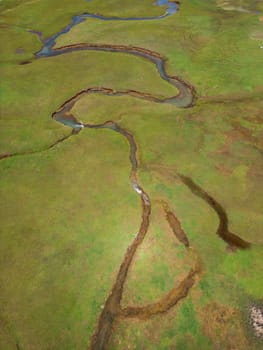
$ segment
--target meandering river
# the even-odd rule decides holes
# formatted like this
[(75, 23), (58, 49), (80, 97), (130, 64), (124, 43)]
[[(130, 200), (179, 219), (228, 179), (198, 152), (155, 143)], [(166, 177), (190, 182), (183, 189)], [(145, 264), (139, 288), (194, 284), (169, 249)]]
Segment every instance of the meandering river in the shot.
[[(72, 109), (77, 101), (87, 94), (102, 94), (110, 96), (119, 96), (126, 95), (136, 98), (147, 100), (156, 103), (167, 103), (172, 104), (179, 108), (193, 107), (195, 100), (195, 90), (193, 86), (179, 77), (168, 75), (165, 68), (165, 57), (159, 53), (139, 47), (133, 47), (125, 45), (115, 45), (80, 43), (55, 48), (57, 39), (68, 32), (76, 25), (91, 18), (101, 21), (151, 21), (162, 20), (177, 13), (178, 3), (174, 1), (158, 0), (155, 5), (165, 7), (163, 15), (152, 17), (108, 17), (98, 14), (85, 13), (74, 16), (69, 24), (47, 39), (43, 39), (42, 33), (31, 30), (29, 31), (38, 36), (43, 44), (41, 49), (35, 55), (35, 59), (47, 58), (79, 51), (104, 51), (114, 53), (123, 53), (137, 56), (147, 60), (155, 65), (160, 77), (175, 87), (178, 93), (170, 97), (160, 98), (150, 94), (128, 89), (116, 91), (110, 88), (100, 87), (90, 87), (78, 92), (72, 97), (61, 105), (52, 115), (53, 119), (73, 129), (73, 133), (77, 133), (84, 129), (94, 128), (98, 129), (107, 128), (119, 134), (126, 139), (129, 146), (129, 155), (131, 166), (130, 178), (133, 189), (140, 196), (142, 205), (142, 215), (141, 224), (133, 241), (127, 250), (118, 272), (116, 279), (99, 318), (98, 324), (91, 341), (90, 349), (105, 349), (110, 339), (114, 322), (122, 317), (137, 317), (141, 318), (150, 317), (155, 314), (167, 311), (181, 299), (187, 296), (188, 292), (193, 285), (196, 277), (200, 270), (200, 263), (198, 259), (184, 280), (159, 301), (150, 305), (141, 308), (133, 307), (122, 309), (121, 302), (124, 285), (132, 261), (138, 247), (143, 241), (149, 226), (151, 210), (151, 202), (148, 195), (137, 179), (138, 162), (137, 151), (138, 147), (132, 133), (122, 127), (116, 122), (112, 120), (108, 120), (101, 124), (81, 123), (72, 113)], [(205, 201), (214, 209), (218, 216), (220, 221), (217, 233), (223, 239), (230, 244), (242, 248), (248, 248), (249, 244), (230, 232), (228, 228), (228, 217), (221, 205), (189, 178), (177, 173), (175, 176), (183, 183), (196, 195)], [(165, 207), (166, 218), (173, 231), (181, 243), (185, 245), (186, 250), (190, 248), (190, 243), (186, 234), (181, 228), (179, 221), (168, 207)], [(58, 143), (67, 139), (70, 135), (52, 144), (49, 148), (53, 147)], [(7, 155), (1, 158), (6, 158), (13, 155)]]

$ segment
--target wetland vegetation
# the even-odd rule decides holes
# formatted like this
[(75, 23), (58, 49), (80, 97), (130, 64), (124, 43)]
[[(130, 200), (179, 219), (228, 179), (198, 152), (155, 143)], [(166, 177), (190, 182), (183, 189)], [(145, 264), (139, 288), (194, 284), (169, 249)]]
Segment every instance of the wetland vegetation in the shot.
[(254, 331), (252, 315), (261, 313), (262, 297), (261, 281), (262, 269), (262, 149), (263, 69), (260, 42), (262, 3), (255, 1), (250, 7), (240, 1), (198, 1), (182, 0), (174, 12), (175, 2), (159, 1), (157, 5), (148, 0), (74, 1), (26, 1), (5, 0), (0, 3), (1, 21), (1, 82), (0, 194), (2, 202), (1, 214), (0, 348), (6, 350), (87, 349), (219, 349), (258, 350), (262, 344), (259, 330)]

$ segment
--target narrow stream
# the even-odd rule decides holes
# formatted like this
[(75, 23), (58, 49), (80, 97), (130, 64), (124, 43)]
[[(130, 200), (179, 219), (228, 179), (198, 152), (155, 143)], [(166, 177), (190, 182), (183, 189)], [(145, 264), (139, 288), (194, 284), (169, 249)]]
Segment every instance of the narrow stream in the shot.
[[(130, 266), (138, 247), (143, 241), (149, 226), (151, 210), (150, 198), (139, 183), (137, 179), (138, 162), (137, 155), (137, 145), (133, 135), (127, 130), (123, 128), (115, 121), (109, 120), (101, 124), (82, 123), (70, 112), (79, 99), (88, 94), (102, 94), (112, 96), (119, 96), (126, 95), (158, 103), (169, 103), (181, 108), (191, 107), (195, 101), (195, 90), (193, 86), (176, 76), (170, 76), (166, 73), (165, 64), (165, 57), (156, 52), (142, 48), (123, 45), (115, 45), (80, 43), (55, 48), (56, 40), (62, 35), (67, 33), (78, 24), (90, 18), (102, 21), (144, 21), (161, 20), (176, 13), (179, 4), (175, 1), (159, 0), (154, 5), (165, 6), (166, 10), (162, 15), (151, 17), (108, 17), (98, 14), (85, 13), (74, 16), (69, 24), (51, 37), (45, 40), (40, 32), (29, 30), (34, 34), (38, 36), (43, 44), (42, 48), (35, 55), (35, 59), (47, 58), (66, 54), (78, 51), (101, 51), (134, 55), (147, 60), (155, 65), (161, 78), (175, 87), (180, 92), (174, 96), (160, 98), (147, 93), (128, 89), (117, 91), (109, 88), (99, 87), (90, 87), (79, 92), (61, 105), (59, 109), (52, 114), (52, 118), (58, 122), (72, 128), (72, 134), (77, 133), (84, 129), (110, 129), (125, 138), (129, 146), (129, 156), (131, 167), (130, 180), (134, 191), (140, 196), (142, 205), (142, 217), (140, 227), (136, 236), (128, 248), (120, 267), (111, 292), (100, 315), (97, 327), (91, 341), (91, 350), (105, 349), (110, 339), (114, 323), (120, 316), (133, 317), (137, 315), (151, 316), (159, 312), (165, 312), (182, 298), (186, 297), (195, 280), (195, 276), (201, 270), (198, 264), (189, 273), (187, 277), (180, 286), (167, 294), (160, 303), (140, 308), (133, 308), (121, 309), (121, 302), (124, 285)], [(218, 233), (224, 241), (228, 241), (227, 217), (222, 207), (201, 189), (181, 174), (180, 179), (198, 196), (214, 207), (220, 219), (220, 229)], [(170, 210), (166, 209), (166, 216), (174, 233), (185, 246), (189, 249), (189, 241), (178, 220)], [(247, 243), (241, 240), (230, 232), (230, 243), (247, 249)], [(51, 148), (71, 136), (70, 134), (50, 146)]]
[(166, 1), (168, 0), (159, 0), (154, 4), (158, 6), (163, 6), (167, 7), (165, 12), (161, 15), (157, 16), (141, 17), (113, 17), (115, 16), (107, 17), (99, 14), (85, 13), (78, 15), (73, 16), (71, 23), (52, 36), (46, 40), (43, 40), (41, 32), (31, 31), (31, 32), (39, 36), (44, 45), (40, 51), (36, 53), (36, 57), (47, 57), (52, 56), (57, 54), (53, 50), (56, 43), (57, 38), (58, 38), (62, 35), (67, 33), (74, 27), (89, 18), (97, 19), (103, 21), (144, 21), (157, 20), (165, 18), (174, 14), (178, 10), (178, 6), (176, 2)]
[[(106, 17), (101, 15), (86, 13), (73, 17), (70, 24), (46, 40), (41, 39), (43, 43), (43, 48), (34, 55), (38, 59), (52, 57), (78, 51), (89, 50), (122, 53), (139, 56), (153, 63), (156, 67), (161, 78), (176, 87), (180, 91), (177, 95), (166, 98), (161, 98), (135, 90), (125, 90), (117, 91), (109, 88), (99, 87), (91, 87), (81, 91), (62, 104), (60, 108), (52, 115), (53, 119), (65, 125), (72, 127), (75, 134), (86, 128), (109, 129), (118, 133), (125, 138), (129, 145), (129, 155), (131, 166), (130, 180), (134, 191), (140, 196), (142, 205), (142, 218), (140, 227), (133, 241), (127, 250), (118, 272), (116, 279), (99, 318), (96, 330), (91, 340), (90, 350), (106, 349), (112, 333), (114, 322), (126, 313), (128, 317), (135, 315), (152, 315), (163, 309), (154, 305), (149, 308), (134, 308), (128, 309), (123, 313), (121, 306), (122, 293), (130, 265), (139, 246), (143, 241), (149, 227), (151, 208), (150, 198), (139, 183), (137, 179), (138, 162), (137, 157), (137, 145), (132, 134), (113, 121), (109, 120), (101, 124), (82, 123), (70, 112), (79, 99), (88, 94), (102, 94), (112, 96), (119, 96), (126, 95), (158, 103), (169, 103), (181, 108), (191, 107), (195, 99), (195, 89), (190, 84), (175, 76), (169, 76), (165, 69), (165, 58), (159, 53), (142, 48), (122, 45), (93, 44), (85, 43), (73, 44), (61, 47), (55, 48), (57, 38), (70, 31), (73, 27), (89, 18), (94, 18), (101, 21), (135, 21), (160, 20), (174, 14), (178, 8), (176, 3), (164, 0), (160, 0), (155, 4), (159, 6), (165, 5), (169, 6), (163, 15), (155, 17), (130, 17), (126, 18), (118, 17)], [(160, 304), (166, 311), (166, 306), (175, 305), (177, 301), (186, 296), (194, 283), (194, 276), (201, 270), (197, 267), (191, 270), (185, 281), (178, 290), (174, 288)], [(189, 248), (189, 242), (178, 221), (172, 212), (167, 211), (166, 215), (171, 227), (185, 246)], [(222, 230), (218, 233), (226, 242), (230, 236), (230, 243), (247, 248), (247, 244), (232, 234), (228, 235), (229, 231), (224, 229), (227, 227), (227, 215), (223, 217), (226, 222), (226, 227), (222, 225), (222, 215), (220, 215), (220, 226)], [(201, 190), (196, 194), (211, 204), (211, 199), (200, 194)], [(182, 179), (188, 187), (192, 187), (182, 175)], [(215, 209), (219, 216), (219, 210), (221, 205), (217, 205)]]

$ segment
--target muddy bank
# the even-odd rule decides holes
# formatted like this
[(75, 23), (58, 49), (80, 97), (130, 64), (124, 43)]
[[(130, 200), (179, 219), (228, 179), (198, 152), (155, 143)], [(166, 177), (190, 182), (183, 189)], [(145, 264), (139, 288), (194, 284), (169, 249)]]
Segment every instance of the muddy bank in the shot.
[[(97, 328), (91, 340), (90, 349), (94, 350), (97, 349), (105, 349), (110, 339), (114, 323), (121, 314), (121, 307), (120, 305), (123, 292), (123, 288), (127, 277), (128, 271), (137, 249), (143, 241), (148, 230), (151, 210), (151, 205), (150, 200), (147, 194), (139, 184), (137, 178), (137, 169), (138, 165), (137, 158), (137, 147), (133, 135), (128, 131), (122, 128), (115, 122), (108, 121), (104, 123), (95, 125), (93, 124), (84, 124), (84, 128), (94, 128), (99, 129), (106, 128), (118, 133), (126, 139), (130, 150), (129, 155), (131, 166), (131, 171), (130, 178), (136, 192), (140, 195), (142, 207), (142, 218), (139, 230), (135, 238), (127, 250), (118, 272), (114, 285), (99, 318)], [(69, 111), (66, 106), (67, 111)]]
[(189, 188), (192, 193), (205, 201), (216, 213), (219, 219), (219, 225), (216, 234), (227, 243), (231, 246), (236, 247), (240, 249), (248, 249), (252, 244), (244, 240), (237, 235), (229, 231), (228, 224), (229, 226), (229, 220), (226, 212), (224, 208), (214, 198), (198, 185), (190, 178), (181, 174), (177, 173), (177, 177)]
[(180, 284), (173, 289), (163, 297), (154, 303), (145, 306), (139, 307), (128, 307), (123, 309), (121, 313), (122, 317), (134, 318), (135, 317), (143, 320), (159, 314), (164, 313), (168, 311), (173, 307), (180, 301), (186, 297), (193, 286), (194, 285), (197, 274), (201, 272), (201, 266), (199, 262), (196, 262), (195, 266), (193, 267), (187, 275), (180, 283)]
[(147, 232), (149, 225), (149, 218), (151, 210), (151, 206), (142, 199), (142, 207), (143, 209), (141, 226), (138, 233), (136, 237), (132, 243), (128, 248), (125, 255), (124, 259), (121, 265), (111, 292), (107, 300), (103, 310), (100, 316), (97, 328), (92, 338), (90, 348), (92, 350), (105, 349), (110, 339), (114, 323), (121, 314), (121, 309), (120, 305), (123, 291), (124, 284), (126, 280), (129, 268), (137, 249), (142, 242)]
[[(142, 319), (153, 316), (159, 313), (163, 313), (167, 311), (181, 300), (187, 296), (189, 291), (194, 284), (196, 275), (200, 272), (200, 266), (199, 262), (193, 267), (183, 281), (166, 295), (155, 303), (141, 307), (135, 307), (121, 308), (121, 302), (124, 286), (131, 263), (139, 246), (141, 245), (148, 231), (150, 220), (151, 207), (150, 198), (138, 181), (137, 176), (138, 163), (137, 154), (137, 145), (133, 135), (127, 130), (119, 126), (118, 123), (109, 120), (101, 124), (81, 123), (71, 112), (71, 110), (78, 99), (85, 94), (98, 91), (98, 89), (93, 88), (87, 91), (83, 91), (67, 101), (62, 105), (58, 111), (53, 113), (53, 118), (58, 121), (70, 126), (76, 131), (83, 129), (109, 129), (119, 134), (126, 139), (129, 147), (129, 156), (131, 167), (130, 180), (135, 191), (140, 195), (142, 207), (142, 218), (139, 230), (135, 238), (127, 250), (116, 277), (115, 283), (100, 315), (95, 333), (92, 337), (90, 347), (91, 350), (106, 349), (112, 333), (115, 322), (121, 317), (137, 317)], [(189, 242), (187, 237), (174, 213), (166, 205), (165, 210), (167, 220), (171, 228), (181, 242), (188, 248)], [(99, 89), (99, 91), (107, 94), (114, 94), (115, 92), (110, 89)]]
[(163, 208), (165, 212), (167, 221), (168, 221), (170, 227), (178, 240), (187, 248), (191, 245), (190, 244), (186, 234), (183, 229), (180, 222), (175, 215), (171, 210), (168, 205), (167, 203), (163, 203)]
[[(190, 107), (194, 104), (196, 95), (194, 87), (189, 83), (177, 76), (169, 76), (166, 72), (165, 66), (166, 58), (156, 52), (138, 47), (119, 45), (96, 44), (80, 43), (61, 47), (60, 48), (52, 49), (49, 53), (42, 56), (35, 56), (39, 58), (44, 57), (52, 57), (79, 51), (99, 51), (115, 53), (123, 53), (141, 57), (153, 63), (154, 63), (161, 78), (177, 88), (180, 91), (177, 95), (169, 97), (159, 98), (149, 94), (145, 94), (139, 91), (129, 90), (118, 91), (114, 94), (120, 96), (125, 94), (140, 98), (144, 98), (155, 102), (173, 104), (180, 108), (185, 108)], [(99, 87), (101, 88), (89, 88), (101, 93), (110, 94), (107, 88)], [(77, 93), (81, 95), (81, 92)]]
[[(115, 279), (112, 289), (100, 314), (96, 328), (92, 337), (89, 349), (94, 350), (106, 349), (110, 341), (113, 330), (114, 324), (123, 318), (131, 318), (135, 317), (143, 320), (168, 311), (187, 296), (201, 272), (201, 265), (197, 255), (193, 265), (190, 270), (179, 284), (175, 284), (174, 288), (156, 302), (143, 306), (130, 306), (122, 308), (121, 303), (123, 291), (130, 267), (138, 248), (142, 243), (148, 231), (151, 212), (151, 202), (148, 195), (137, 179), (138, 160), (137, 155), (137, 145), (133, 134), (112, 120), (108, 120), (101, 124), (81, 123), (72, 113), (72, 108), (79, 99), (88, 94), (103, 94), (109, 96), (121, 96), (125, 95), (157, 103), (168, 103), (180, 108), (186, 108), (194, 105), (196, 93), (193, 86), (179, 77), (168, 75), (165, 68), (166, 58), (157, 52), (134, 46), (80, 43), (55, 48), (56, 38), (70, 31), (74, 26), (88, 18), (95, 18), (99, 20), (137, 20), (137, 18), (128, 18), (106, 17), (99, 15), (83, 14), (78, 16), (74, 16), (71, 23), (66, 27), (46, 40), (42, 38), (41, 33), (36, 33), (42, 40), (43, 45), (41, 50), (35, 54), (35, 59), (47, 58), (82, 51), (98, 51), (127, 54), (137, 56), (154, 64), (161, 78), (175, 87), (180, 92), (173, 96), (160, 98), (151, 94), (129, 89), (116, 91), (110, 88), (100, 87), (90, 87), (78, 92), (66, 101), (52, 114), (52, 118), (62, 124), (72, 128), (71, 134), (57, 141), (45, 149), (49, 149), (73, 135), (85, 129), (108, 129), (125, 138), (129, 148), (129, 158), (131, 166), (130, 178), (134, 191), (140, 196), (142, 210), (140, 227), (134, 239), (128, 247)], [(247, 248), (248, 243), (228, 231), (228, 218), (222, 206), (190, 179), (180, 174), (175, 175), (195, 194), (207, 202), (216, 212), (220, 221), (217, 234), (231, 245), (236, 245), (242, 248)], [(188, 251), (192, 251), (188, 238), (179, 221), (171, 209), (165, 204), (164, 209), (167, 222), (176, 237), (185, 247)], [(172, 1), (160, 1), (161, 4), (167, 4), (175, 8)], [(4, 159), (17, 154), (3, 155)], [(153, 19), (166, 17), (167, 13), (163, 15)], [(140, 20), (149, 20), (154, 18), (140, 18)], [(37, 153), (39, 151), (33, 151), (25, 154)], [(30, 64), (29, 60), (21, 64)]]
[(251, 243), (244, 240), (237, 235), (231, 232), (228, 227), (229, 225), (229, 221), (228, 216), (225, 210), (221, 204), (206, 191), (200, 186), (195, 183), (193, 179), (189, 177), (179, 173), (175, 170), (170, 167), (166, 167), (161, 165), (156, 165), (154, 166), (148, 166), (149, 170), (153, 171), (167, 178), (167, 175), (172, 180), (178, 180), (188, 187), (188, 188), (193, 194), (201, 199), (207, 203), (214, 211), (217, 215), (219, 220), (219, 224), (217, 229), (216, 234), (228, 244), (230, 248), (247, 249), (251, 247)]
[(50, 145), (44, 148), (39, 150), (35, 150), (22, 152), (9, 153), (0, 155), (0, 160), (4, 160), (4, 159), (18, 156), (22, 156), (34, 154), (40, 153), (44, 152), (53, 148), (60, 143), (68, 139), (77, 132), (73, 129), (71, 133), (59, 139)]
[(162, 15), (155, 16), (141, 17), (126, 17), (106, 16), (96, 13), (97, 14), (91, 13), (84, 13), (77, 15), (73, 16), (70, 23), (59, 31), (47, 39), (45, 41), (41, 32), (30, 29), (28, 31), (38, 36), (41, 41), (44, 44), (42, 48), (35, 56), (41, 57), (45, 56), (48, 57), (55, 46), (57, 38), (71, 31), (72, 28), (90, 18), (95, 19), (102, 21), (147, 21), (160, 20), (175, 14), (178, 8), (180, 3), (177, 1), (157, 0), (159, 1), (155, 2), (154, 1), (154, 5), (160, 6), (164, 6), (167, 8)]

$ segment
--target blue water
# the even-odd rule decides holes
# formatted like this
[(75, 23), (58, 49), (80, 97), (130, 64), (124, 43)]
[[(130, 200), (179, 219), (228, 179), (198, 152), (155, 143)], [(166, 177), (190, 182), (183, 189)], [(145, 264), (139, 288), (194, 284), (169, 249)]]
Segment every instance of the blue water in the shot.
[[(158, 0), (154, 5), (161, 6), (165, 6), (166, 10), (163, 15), (158, 16), (140, 17), (106, 17), (102, 15), (88, 13), (84, 13), (80, 15), (73, 16), (71, 23), (49, 38), (43, 41), (43, 46), (41, 50), (35, 54), (37, 58), (38, 57), (44, 57), (53, 56), (54, 54), (53, 50), (52, 50), (56, 43), (56, 39), (62, 35), (68, 33), (73, 27), (89, 18), (93, 18), (98, 19), (104, 21), (138, 21), (155, 20), (165, 18), (174, 14), (177, 10), (177, 5), (174, 3), (167, 0)], [(90, 1), (92, 0), (85, 0)]]
[(167, 6), (167, 8), (166, 12), (171, 15), (172, 14), (176, 12), (177, 10), (177, 4), (173, 2), (171, 2), (167, 0), (158, 0), (155, 4), (158, 6)]

